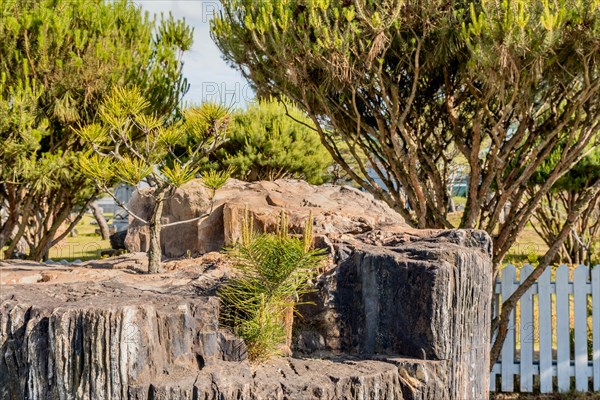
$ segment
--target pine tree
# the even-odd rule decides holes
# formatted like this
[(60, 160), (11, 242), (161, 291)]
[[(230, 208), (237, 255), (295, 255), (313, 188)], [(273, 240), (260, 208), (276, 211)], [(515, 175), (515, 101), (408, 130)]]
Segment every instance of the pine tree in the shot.
[(326, 256), (322, 250), (312, 248), (313, 237), (312, 232), (313, 219), (311, 214), (306, 222), (302, 239), (289, 235), (286, 213), (282, 212), (279, 219), (276, 233), (255, 234), (253, 223), (247, 212), (242, 223), (242, 242), (229, 251), (239, 274), (220, 289), (218, 293), (221, 300), (222, 310), (220, 314), (221, 322), (226, 326), (232, 328), (235, 334), (243, 338), (248, 348), (248, 355), (251, 361), (259, 362), (267, 359), (274, 354), (289, 353), (291, 346), (293, 319), (295, 307), (302, 295), (310, 292), (310, 281), (316, 274), (316, 269)]
[[(174, 195), (174, 190), (193, 179), (201, 167), (197, 164), (223, 142), (229, 120), (228, 112), (224, 107), (210, 103), (184, 110), (182, 120), (165, 125), (165, 116), (154, 114), (150, 103), (137, 88), (129, 89), (115, 88), (100, 106), (100, 121), (77, 130), (77, 134), (92, 149), (81, 155), (78, 164), (81, 173), (94, 182), (98, 189), (111, 195), (131, 216), (149, 227), (150, 237), (148, 256), (148, 273), (159, 273), (162, 254), (160, 239), (161, 228), (196, 221), (207, 216), (202, 215), (189, 220), (163, 224), (161, 220), (165, 200)], [(134, 186), (143, 181), (148, 184), (153, 206), (150, 219), (146, 220), (133, 212), (113, 194), (111, 188), (117, 183), (126, 183)], [(204, 180), (204, 184), (214, 191), (226, 183), (226, 173), (210, 173)], [(194, 147), (187, 147), (185, 154), (176, 154), (175, 150), (180, 144), (194, 142)]]
[[(80, 219), (97, 194), (94, 184), (74, 167), (86, 145), (73, 133), (76, 128), (98, 120), (98, 105), (113, 86), (130, 87), (136, 84), (151, 102), (153, 111), (168, 118), (177, 117), (177, 106), (189, 86), (182, 75), (181, 55), (191, 47), (192, 30), (182, 22), (169, 17), (151, 19), (130, 1), (80, 0), (0, 0), (0, 139), (0, 206), (9, 215), (0, 222), (0, 248), (9, 245), (5, 255), (9, 257), (20, 242), (27, 242), (29, 259), (44, 260), (50, 247), (64, 238)], [(64, 223), (67, 228), (58, 233)]]
[[(414, 227), (484, 229), (493, 236), (495, 267), (501, 262), (541, 200), (557, 180), (581, 159), (589, 146), (600, 146), (600, 51), (600, 4), (594, 0), (553, 2), (521, 0), (507, 1), (407, 1), (382, 0), (281, 2), (277, 1), (222, 0), (223, 11), (212, 22), (212, 35), (225, 58), (253, 84), (259, 96), (287, 96), (308, 114), (333, 158), (365, 190), (388, 203)], [(469, 189), (463, 218), (457, 227), (447, 219), (450, 200), (449, 173), (457, 153), (468, 162)], [(528, 182), (538, 167), (565, 138), (570, 138), (559, 162), (543, 185), (538, 185), (535, 196), (527, 196)], [(501, 212), (510, 204), (511, 211), (501, 223)], [(349, 154), (341, 151), (339, 138), (347, 147)], [(352, 169), (351, 160), (359, 167)]]
[(234, 177), (247, 181), (268, 180), (287, 178), (303, 179), (313, 184), (321, 184), (329, 180), (329, 171), (332, 167), (333, 160), (323, 145), (311, 121), (295, 106), (272, 99), (263, 99), (251, 103), (246, 110), (241, 110), (233, 114), (227, 142), (210, 158), (215, 167), (222, 170), (230, 167), (235, 170)]

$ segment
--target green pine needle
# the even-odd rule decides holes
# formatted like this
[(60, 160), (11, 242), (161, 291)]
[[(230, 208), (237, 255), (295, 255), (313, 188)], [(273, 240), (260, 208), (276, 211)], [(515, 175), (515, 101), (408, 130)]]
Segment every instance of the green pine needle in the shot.
[[(258, 235), (249, 234), (250, 220), (247, 215), (243, 221), (245, 237), (241, 244), (230, 251), (240, 275), (221, 288), (218, 293), (222, 303), (220, 318), (223, 324), (233, 329), (234, 333), (244, 339), (247, 346), (249, 359), (255, 362), (259, 362), (279, 353), (285, 344), (288, 331), (292, 326), (286, 326), (285, 316), (287, 311), (294, 307), (302, 296), (311, 291), (310, 282), (325, 257), (323, 250), (312, 250), (306, 245), (306, 241), (287, 235), (287, 217), (280, 217), (280, 225), (276, 234), (266, 233)], [(306, 224), (312, 226), (312, 218)]]

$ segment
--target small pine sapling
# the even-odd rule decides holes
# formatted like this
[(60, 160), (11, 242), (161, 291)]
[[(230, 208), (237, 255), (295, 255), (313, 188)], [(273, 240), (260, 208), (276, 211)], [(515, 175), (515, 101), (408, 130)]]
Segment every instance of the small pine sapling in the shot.
[(303, 295), (311, 291), (309, 283), (316, 274), (317, 268), (326, 257), (324, 251), (312, 249), (312, 215), (307, 219), (302, 239), (289, 236), (287, 214), (281, 213), (275, 233), (255, 234), (253, 227), (253, 222), (246, 210), (242, 223), (242, 234), (241, 243), (230, 251), (239, 274), (220, 289), (218, 293), (221, 300), (222, 308), (220, 317), (223, 324), (233, 329), (234, 333), (244, 339), (247, 346), (249, 359), (254, 362), (263, 361), (276, 354), (290, 355), (292, 328), (295, 308)]

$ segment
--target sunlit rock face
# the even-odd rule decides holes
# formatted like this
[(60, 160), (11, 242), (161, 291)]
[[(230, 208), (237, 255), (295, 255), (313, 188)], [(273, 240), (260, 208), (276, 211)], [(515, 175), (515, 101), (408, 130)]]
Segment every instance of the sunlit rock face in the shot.
[[(149, 283), (120, 281), (119, 274), (109, 277), (100, 275), (100, 281), (60, 283), (44, 282), (3, 286), (0, 298), (0, 399), (24, 398), (29, 399), (127, 399), (129, 387), (139, 382), (149, 383), (165, 375), (179, 371), (193, 371), (204, 365), (218, 361), (243, 361), (245, 357), (243, 342), (219, 328), (218, 319), (219, 301), (215, 296), (194, 296), (190, 288), (177, 285), (172, 290)], [(177, 290), (186, 289), (189, 295), (178, 294)]]
[[(315, 186), (299, 180), (279, 180), (272, 182), (261, 181), (248, 183), (231, 179), (225, 186), (217, 191), (213, 205), (210, 199), (210, 192), (198, 181), (192, 181), (176, 191), (173, 197), (166, 201), (162, 219), (163, 223), (176, 222), (208, 214), (206, 218), (196, 222), (163, 228), (161, 241), (163, 253), (166, 257), (177, 257), (202, 254), (212, 251), (219, 251), (225, 246), (230, 246), (241, 238), (242, 217), (247, 213), (252, 217), (257, 230), (274, 231), (282, 211), (287, 214), (291, 230), (300, 233), (310, 212), (313, 216), (315, 234), (336, 237), (343, 234), (357, 234), (379, 229), (392, 230), (409, 229), (402, 217), (382, 202), (375, 200), (373, 196), (351, 187), (333, 186)], [(125, 244), (130, 252), (146, 251), (149, 244), (149, 229), (131, 217)], [(130, 209), (143, 218), (149, 218), (152, 207), (152, 198), (141, 193), (136, 193), (130, 203)]]
[(405, 358), (433, 361), (421, 364), (425, 370), (434, 366), (437, 372), (427, 375), (436, 377), (429, 382), (429, 398), (472, 399), (487, 398), (489, 377), (489, 331), (491, 300), (491, 242), (488, 235), (479, 231), (439, 231), (419, 237), (405, 234), (374, 232), (349, 238), (337, 247), (338, 260), (335, 266), (318, 279), (318, 290), (308, 299), (317, 306), (303, 306), (304, 321), (298, 323), (296, 349), (308, 355), (329, 352), (387, 357), (398, 355)]

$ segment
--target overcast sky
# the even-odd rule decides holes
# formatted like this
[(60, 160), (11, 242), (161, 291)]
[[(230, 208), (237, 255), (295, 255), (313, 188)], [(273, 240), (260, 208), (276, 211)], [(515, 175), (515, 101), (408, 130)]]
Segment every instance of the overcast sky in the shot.
[(222, 58), (219, 50), (210, 37), (209, 30), (209, 21), (218, 9), (220, 1), (208, 0), (135, 0), (135, 3), (141, 5), (143, 9), (156, 14), (171, 12), (177, 18), (185, 18), (186, 23), (194, 28), (194, 41), (192, 49), (184, 57), (184, 74), (191, 86), (189, 91), (185, 98), (187, 102), (199, 103), (205, 100), (219, 101), (232, 106), (244, 106), (246, 102), (252, 99), (253, 95), (246, 82), (239, 72), (228, 66)]

